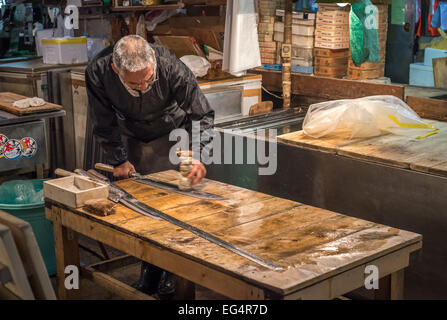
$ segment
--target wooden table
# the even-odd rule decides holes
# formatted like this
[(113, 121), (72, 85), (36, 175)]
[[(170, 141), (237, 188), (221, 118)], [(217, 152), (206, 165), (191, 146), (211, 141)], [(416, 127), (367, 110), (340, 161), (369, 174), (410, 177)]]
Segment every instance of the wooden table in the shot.
[[(101, 218), (82, 209), (73, 209), (54, 202), (46, 201), (46, 217), (54, 222), (54, 228), (59, 285), (59, 298), (79, 298), (79, 290), (66, 290), (64, 286), (64, 269), (66, 265), (79, 265), (79, 257), (77, 249), (77, 232), (104, 243), (137, 258), (156, 265), (192, 282), (234, 299), (332, 299), (363, 286), (365, 281), (365, 266), (376, 265), (381, 279), (379, 291), (389, 298), (398, 299), (403, 297), (403, 269), (409, 265), (409, 253), (422, 248), (422, 235), (397, 229), (237, 187), (205, 179), (204, 190), (225, 196), (229, 200), (217, 201), (205, 201), (140, 184), (132, 180), (123, 180), (118, 183), (138, 199), (153, 207), (243, 248), (269, 261), (284, 267), (284, 271), (272, 271), (167, 222), (151, 219), (118, 204), (117, 213)], [(150, 176), (167, 181), (175, 181), (178, 177), (176, 171), (165, 171)], [(129, 286), (126, 297), (133, 297)]]
[(440, 130), (435, 134), (422, 139), (412, 138), (405, 136), (390, 134), (369, 138), (360, 138), (350, 139), (348, 134), (340, 134), (324, 137), (317, 139), (305, 135), (303, 131), (298, 131), (282, 135), (277, 137), (278, 142), (303, 148), (316, 150), (356, 159), (369, 161), (386, 165), (447, 177), (447, 122), (424, 119), (425, 122), (432, 125)]

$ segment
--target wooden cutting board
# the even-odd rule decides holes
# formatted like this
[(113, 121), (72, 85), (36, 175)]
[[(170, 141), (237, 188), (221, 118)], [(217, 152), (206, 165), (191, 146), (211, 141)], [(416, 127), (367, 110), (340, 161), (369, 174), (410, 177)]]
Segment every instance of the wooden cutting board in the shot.
[(9, 92), (0, 92), (0, 109), (19, 116), (43, 112), (55, 111), (63, 109), (63, 107), (59, 105), (47, 102), (43, 105), (38, 107), (31, 107), (23, 109), (19, 108), (13, 106), (13, 103), (18, 100), (24, 99), (29, 97), (24, 96), (17, 94)]

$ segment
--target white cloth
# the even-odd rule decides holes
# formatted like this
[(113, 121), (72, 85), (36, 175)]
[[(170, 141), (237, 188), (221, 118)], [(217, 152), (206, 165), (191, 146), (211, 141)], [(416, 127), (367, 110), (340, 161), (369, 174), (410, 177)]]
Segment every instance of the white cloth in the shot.
[(236, 76), (240, 76), (245, 74), (247, 69), (255, 68), (261, 65), (260, 51), (259, 46), (257, 28), (257, 14), (255, 8), (255, 0), (227, 0), (226, 20), (225, 25), (224, 45), (223, 70), (228, 72)]
[(22, 109), (32, 107), (36, 107), (44, 105), (46, 103), (43, 99), (36, 97), (32, 97), (34, 98), (28, 98), (15, 101), (13, 104), (14, 107), (20, 108)]

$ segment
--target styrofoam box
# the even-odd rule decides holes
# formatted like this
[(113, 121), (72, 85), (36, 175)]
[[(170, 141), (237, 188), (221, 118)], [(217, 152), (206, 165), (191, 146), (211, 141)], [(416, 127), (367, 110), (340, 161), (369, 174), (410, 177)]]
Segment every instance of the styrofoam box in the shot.
[(431, 66), (427, 66), (422, 63), (411, 63), (410, 66), (409, 79), (409, 83), (410, 85), (421, 86), (433, 87), (434, 85), (433, 67)]
[(447, 50), (444, 50), (432, 48), (426, 48), (424, 51), (424, 65), (428, 66), (432, 66), (432, 59), (447, 57)]
[[(297, 35), (311, 36), (314, 35), (315, 29), (315, 27), (310, 25), (306, 25), (292, 24), (292, 34)], [(274, 29), (275, 32), (283, 32), (284, 28), (284, 23), (282, 22), (275, 22)]]
[[(306, 48), (312, 48), (313, 46), (314, 38), (313, 36), (309, 36), (293, 35), (292, 33), (292, 46)], [(276, 41), (283, 42), (284, 40), (284, 34), (281, 32), (275, 32), (274, 35), (274, 40)]]
[(73, 37), (75, 38), (66, 37), (64, 38), (50, 38), (42, 39), (43, 57), (43, 62), (46, 64), (72, 64), (88, 62), (87, 37)]

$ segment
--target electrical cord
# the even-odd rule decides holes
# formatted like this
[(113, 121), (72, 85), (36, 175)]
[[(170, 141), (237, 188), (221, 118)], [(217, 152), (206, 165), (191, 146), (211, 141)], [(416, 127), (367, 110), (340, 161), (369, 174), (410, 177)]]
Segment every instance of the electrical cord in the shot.
[(261, 86), (264, 91), (269, 94), (273, 96), (274, 97), (278, 98), (279, 99), (283, 99), (283, 97), (281, 96), (279, 96), (273, 93), (268, 90), (263, 86)]

